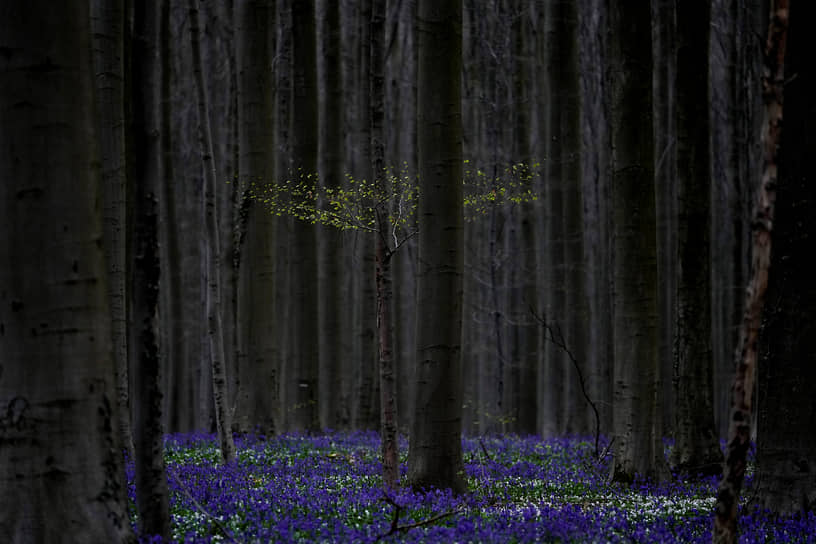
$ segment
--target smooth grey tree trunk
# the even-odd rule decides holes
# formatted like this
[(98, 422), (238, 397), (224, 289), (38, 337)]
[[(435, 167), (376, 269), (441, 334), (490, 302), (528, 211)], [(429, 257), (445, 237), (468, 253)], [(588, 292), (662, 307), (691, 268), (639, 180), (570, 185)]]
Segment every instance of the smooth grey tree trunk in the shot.
[(208, 98), (202, 70), (199, 23), (199, 11), (194, 0), (190, 0), (188, 6), (193, 68), (195, 81), (198, 117), (198, 132), (204, 183), (204, 202), (206, 231), (203, 235), (206, 249), (207, 287), (204, 292), (206, 317), (208, 324), (209, 358), (211, 373), (216, 425), (221, 453), (221, 459), (224, 464), (233, 464), (236, 459), (235, 443), (232, 436), (231, 411), (228, 402), (227, 376), (225, 364), (225, 352), (221, 306), (221, 296), (222, 292), (220, 258), (220, 243), (217, 201), (216, 172), (209, 116)]
[[(375, 247), (367, 233), (356, 233), (354, 261), (354, 267), (364, 272), (357, 276), (356, 289), (355, 319), (357, 352), (354, 356), (357, 362), (355, 373), (355, 387), (359, 401), (356, 411), (355, 427), (378, 429), (380, 420), (380, 389), (378, 368), (376, 306), (376, 277), (368, 272), (376, 269)], [(356, 143), (357, 167), (353, 170), (365, 179), (373, 179), (372, 118), (372, 99), (370, 91), (372, 72), (370, 48), (372, 5), (379, 0), (364, 0), (359, 3), (359, 11), (356, 23), (358, 30), (357, 50), (359, 71), (357, 77), (357, 107), (358, 139)]]
[(652, 92), (652, 56), (650, 7), (648, 1), (640, 0), (635, 2), (617, 3), (610, 8), (610, 67), (612, 80), (611, 97), (612, 193), (614, 238), (613, 297), (614, 329), (614, 384), (613, 421), (614, 455), (610, 476), (613, 481), (632, 482), (636, 475), (661, 478), (665, 473), (662, 446), (661, 418), (658, 413), (660, 382), (658, 352), (657, 274)]
[[(292, 27), (291, 0), (276, 0), (276, 8), (277, 30), (275, 75), (276, 87), (276, 180), (290, 179), (292, 164), (291, 116), (292, 112)], [(279, 311), (287, 311), (291, 295), (289, 282), (290, 274), (290, 257), (291, 221), (284, 216), (276, 219), (275, 256), (275, 298), (278, 302)], [(290, 412), (288, 408), (294, 401), (289, 398), (288, 382), (291, 371), (287, 363), (292, 347), (290, 332), (292, 325), (289, 319), (279, 320), (275, 329), (276, 339), (275, 353), (276, 367), (280, 369), (279, 387), (279, 400), (280, 430), (290, 430)]]
[[(562, 331), (568, 330), (567, 302), (564, 207), (564, 199), (567, 180), (563, 179), (564, 161), (571, 151), (562, 137), (563, 126), (570, 121), (565, 118), (567, 112), (557, 101), (556, 97), (565, 96), (559, 86), (563, 60), (559, 57), (561, 29), (557, 23), (557, 14), (555, 2), (548, 2), (545, 7), (545, 47), (547, 63), (547, 94), (549, 103), (546, 108), (547, 138), (545, 146), (545, 161), (544, 198), (545, 205), (543, 255), (545, 263), (544, 284), (546, 289), (544, 318), (550, 326)], [(561, 435), (567, 431), (567, 389), (573, 369), (565, 353), (555, 343), (545, 339), (543, 348), (544, 352), (542, 394), (545, 400), (548, 423), (543, 431), (549, 436)]]
[[(247, 214), (245, 238), (241, 247), (242, 256), (239, 270), (238, 317), (240, 344), (237, 363), (238, 383), (234, 423), (240, 432), (255, 432), (270, 434), (279, 430), (279, 370), (275, 356), (276, 330), (279, 312), (275, 289), (275, 242), (277, 222), (272, 214), (258, 203), (250, 201), (241, 211)], [(236, 21), (238, 86), (239, 178), (241, 186), (269, 183), (275, 174), (275, 112), (272, 65), (274, 41), (275, 6), (272, 0), (243, 1), (237, 6)]]
[[(342, 259), (348, 237), (344, 232), (329, 226), (322, 226), (318, 228), (319, 244), (319, 279), (321, 332), (319, 353), (320, 359), (319, 385), (321, 398), (320, 419), (322, 428), (347, 428), (350, 424), (350, 416), (348, 391), (352, 387), (349, 373), (344, 371), (352, 363), (350, 353), (343, 349), (343, 337), (352, 332), (346, 325), (351, 314), (350, 305), (346, 303), (344, 284), (347, 275)], [(344, 92), (342, 76), (342, 52), (340, 2), (335, 0), (323, 0), (322, 5), (322, 29), (320, 42), (322, 62), (321, 87), (325, 90), (321, 113), (321, 169), (320, 182), (322, 186), (334, 190), (342, 187), (345, 172), (344, 155)]]
[(601, 433), (609, 434), (611, 430), (612, 368), (613, 354), (612, 343), (611, 278), (612, 262), (609, 181), (608, 174), (610, 154), (606, 80), (605, 75), (595, 68), (606, 63), (606, 40), (607, 9), (603, 7), (601, 0), (579, 0), (579, 49), (581, 108), (581, 165), (583, 189), (586, 267), (589, 314), (587, 322), (589, 350), (587, 364), (588, 395), (598, 404)]
[[(291, 349), (286, 362), (290, 369), (286, 385), (289, 390), (286, 409), (291, 415), (291, 429), (316, 431), (320, 427), (318, 385), (319, 352), (318, 331), (317, 231), (314, 225), (293, 219), (290, 255), (290, 283), (291, 294), (289, 317), (292, 321)], [(296, 0), (292, 5), (292, 57), (293, 77), (291, 131), (294, 180), (316, 184), (318, 143), (318, 110), (316, 56), (316, 29), (314, 0)]]
[[(552, 89), (553, 110), (558, 110), (557, 124), (551, 127), (551, 140), (559, 142), (549, 160), (557, 165), (552, 182), (560, 185), (562, 210), (555, 210), (555, 215), (563, 223), (554, 229), (563, 235), (563, 258), (564, 312), (551, 312), (547, 319), (560, 320), (566, 342), (582, 372), (586, 375), (588, 330), (588, 308), (584, 246), (584, 204), (582, 192), (580, 104), (578, 42), (578, 13), (576, 0), (559, 0), (553, 2), (552, 11), (554, 30), (550, 54), (555, 64), (550, 74)], [(563, 366), (559, 369), (563, 374), (564, 393), (563, 404), (564, 421), (563, 430), (569, 434), (584, 434), (590, 431), (589, 410), (581, 390), (578, 371), (571, 360), (560, 353), (555, 360)]]
[(677, 5), (677, 73), (674, 111), (677, 134), (678, 231), (677, 254), (677, 304), (673, 375), (675, 402), (674, 447), (670, 461), (673, 470), (687, 473), (709, 475), (721, 473), (722, 461), (718, 435), (715, 428), (712, 396), (713, 386), (711, 256), (711, 191), (709, 97), (709, 33), (699, 31), (710, 26), (710, 5), (693, 6), (679, 1)]
[(461, 350), (464, 240), (463, 233), (461, 75), (462, 67), (462, 6), (460, 1), (419, 0), (417, 26), (419, 42), (418, 87), (419, 91), (418, 126), (420, 168), (419, 235), (417, 325), (417, 365), (415, 417), (410, 436), (408, 478), (413, 488), (449, 488), (456, 492), (465, 491), (461, 442), (462, 422), (462, 371)]
[(135, 542), (128, 516), (112, 347), (106, 264), (102, 243), (102, 181), (94, 119), (94, 84), (89, 5), (33, 1), (7, 3), (0, 19), (0, 147), (0, 227), (4, 233), (0, 243), (0, 374), (0, 532), (8, 542)]
[[(676, 153), (677, 147), (674, 110), (676, 66), (676, 0), (652, 0), (653, 85), (653, 132), (655, 151), (655, 182), (658, 273), (659, 357), (662, 372), (667, 376), (672, 375), (676, 318), (677, 278), (677, 193), (676, 186), (677, 170)], [(673, 402), (664, 402), (662, 409), (664, 432), (667, 436), (673, 435), (675, 406)], [(673, 398), (673, 382), (667, 379), (662, 382), (664, 398)]]
[(133, 459), (133, 440), (130, 417), (129, 376), (127, 349), (125, 267), (126, 195), (125, 191), (126, 173), (125, 148), (125, 99), (124, 48), (125, 4), (124, 0), (109, 1), (96, 1), (91, 3), (91, 27), (93, 39), (94, 67), (96, 82), (96, 116), (102, 165), (103, 219), (109, 295), (113, 349), (116, 370), (119, 431), (129, 455)]

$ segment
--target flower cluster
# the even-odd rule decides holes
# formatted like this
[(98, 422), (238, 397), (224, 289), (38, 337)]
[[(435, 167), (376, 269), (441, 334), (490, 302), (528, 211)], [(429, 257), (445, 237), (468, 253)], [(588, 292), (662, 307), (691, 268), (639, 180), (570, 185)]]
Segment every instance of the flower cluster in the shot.
[[(220, 467), (216, 436), (199, 434), (169, 435), (165, 443), (174, 541), (183, 542), (539, 542), (710, 542), (716, 482), (712, 479), (662, 484), (640, 482), (630, 486), (608, 484), (608, 464), (593, 457), (593, 440), (563, 438), (546, 440), (516, 436), (464, 439), (465, 472), (471, 491), (459, 497), (442, 490), (412, 491), (406, 487), (385, 495), (381, 487), (378, 435), (370, 432), (328, 433), (316, 436), (290, 434), (268, 438), (257, 436), (237, 437), (238, 464), (231, 467)], [(781, 519), (746, 506), (740, 518), (741, 542), (816, 542), (816, 516)], [(401, 476), (404, 480), (407, 442), (401, 439)], [(143, 534), (144, 542), (156, 541)], [(133, 500), (133, 483), (128, 486)]]

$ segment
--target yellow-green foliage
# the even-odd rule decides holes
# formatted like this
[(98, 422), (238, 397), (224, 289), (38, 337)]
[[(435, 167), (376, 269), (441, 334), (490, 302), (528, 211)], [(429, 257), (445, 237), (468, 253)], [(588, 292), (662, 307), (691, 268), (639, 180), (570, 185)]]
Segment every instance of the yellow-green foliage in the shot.
[(541, 165), (537, 162), (529, 164), (525, 163), (514, 163), (501, 170), (494, 168), (494, 174), (490, 175), (483, 170), (473, 165), (470, 160), (465, 160), (464, 177), (463, 183), (465, 195), (464, 199), (465, 215), (465, 220), (475, 220), (478, 216), (486, 214), (495, 206), (509, 203), (518, 204), (537, 200), (538, 196), (534, 186), (541, 173)]
[[(288, 216), (315, 224), (330, 226), (343, 230), (350, 229), (366, 230), (388, 236), (397, 246), (417, 232), (415, 217), (419, 189), (417, 177), (409, 174), (405, 164), (400, 171), (388, 167), (381, 178), (373, 180), (359, 179), (347, 174), (343, 186), (332, 188), (320, 183), (316, 174), (297, 171), (286, 180), (269, 182), (255, 181), (246, 184), (246, 193), (250, 198), (266, 207), (272, 213), (279, 216)], [(533, 183), (540, 174), (540, 164), (515, 163), (490, 176), (467, 160), (464, 163), (464, 193), (465, 219), (470, 220), (487, 213), (493, 206), (534, 201), (538, 198)]]

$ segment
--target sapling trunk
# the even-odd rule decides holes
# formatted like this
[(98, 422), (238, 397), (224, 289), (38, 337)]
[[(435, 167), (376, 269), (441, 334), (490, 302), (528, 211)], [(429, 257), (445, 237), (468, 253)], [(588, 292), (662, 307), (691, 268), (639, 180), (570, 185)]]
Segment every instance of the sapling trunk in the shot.
[(393, 295), (391, 272), (391, 258), (393, 254), (385, 240), (385, 235), (382, 230), (377, 234), (376, 255), (377, 317), (380, 384), (380, 414), (383, 484), (385, 489), (393, 489), (397, 487), (399, 470), (396, 413), (396, 387), (392, 345), (393, 329), (391, 319)]

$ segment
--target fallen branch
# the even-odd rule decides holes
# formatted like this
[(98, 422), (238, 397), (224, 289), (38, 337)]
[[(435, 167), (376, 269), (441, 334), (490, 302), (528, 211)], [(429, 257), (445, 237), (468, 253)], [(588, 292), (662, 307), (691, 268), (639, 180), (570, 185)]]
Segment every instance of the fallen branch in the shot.
[(528, 303), (529, 310), (533, 316), (544, 328), (546, 333), (545, 338), (550, 341), (563, 351), (569, 358), (576, 370), (583, 397), (593, 410), (595, 421), (595, 456), (600, 461), (606, 454), (608, 450), (608, 445), (603, 452), (599, 452), (600, 426), (600, 419), (598, 410), (596, 405), (589, 396), (586, 389), (586, 385), (583, 373), (574, 355), (567, 345), (566, 341), (560, 327), (553, 328), (545, 319), (536, 312), (532, 305)]
[(404, 532), (411, 529), (428, 525), (440, 520), (454, 515), (462, 511), (462, 509), (455, 509), (447, 511), (427, 519), (412, 523), (403, 525), (399, 525), (399, 518), (402, 511), (402, 506), (400, 505), (384, 492), (383, 495), (383, 500), (394, 507), (394, 514), (392, 518), (390, 530), (376, 537), (378, 541), (389, 536), (400, 532)]

